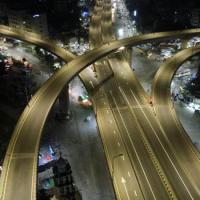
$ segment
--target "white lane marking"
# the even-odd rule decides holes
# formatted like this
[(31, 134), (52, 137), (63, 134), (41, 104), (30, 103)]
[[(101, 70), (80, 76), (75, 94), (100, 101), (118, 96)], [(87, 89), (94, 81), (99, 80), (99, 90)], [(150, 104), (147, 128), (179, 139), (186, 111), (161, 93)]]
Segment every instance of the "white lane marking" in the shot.
[(108, 121), (112, 124), (114, 122), (111, 120)]
[(107, 114), (109, 114), (109, 110), (107, 110)]
[(129, 170), (128, 172), (128, 176), (131, 177)]
[(118, 105), (117, 107), (116, 101), (112, 93), (112, 91), (110, 91), (110, 93), (116, 106), (117, 110), (119, 114), (123, 124), (125, 128), (130, 141), (133, 149), (134, 151), (140, 166), (144, 175), (146, 180), (151, 192), (154, 199), (156, 200), (156, 198), (150, 183), (147, 176), (142, 164), (138, 154), (131, 139), (130, 135), (125, 123), (120, 111)]
[(119, 142), (117, 143), (120, 148), (120, 143)]
[(135, 189), (134, 192), (135, 196), (137, 196), (137, 193)]
[(183, 184), (191, 199), (194, 199), (192, 195), (186, 185), (178, 171), (175, 165), (171, 159), (168, 153), (162, 143), (157, 135), (156, 131), (155, 131), (150, 122), (148, 118), (143, 110), (141, 105), (140, 104), (138, 100), (135, 96), (133, 91), (132, 90), (131, 88), (130, 90), (132, 94), (132, 95), (136, 101), (140, 108), (143, 114), (147, 120), (156, 137), (165, 153), (171, 164), (175, 170), (179, 178)]
[(126, 180), (123, 178), (125, 177), (121, 177), (121, 182), (123, 185), (127, 196), (127, 200), (130, 200), (130, 198), (129, 194), (127, 190), (126, 184)]
[(116, 131), (114, 129), (113, 133), (116, 134)]

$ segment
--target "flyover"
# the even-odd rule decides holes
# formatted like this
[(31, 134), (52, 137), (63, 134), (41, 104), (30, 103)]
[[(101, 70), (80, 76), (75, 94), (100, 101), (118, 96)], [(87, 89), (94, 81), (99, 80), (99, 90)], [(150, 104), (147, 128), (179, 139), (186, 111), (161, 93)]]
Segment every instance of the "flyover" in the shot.
[[(104, 76), (108, 73), (108, 66), (109, 64), (114, 74), (114, 76), (104, 83), (95, 93), (92, 97), (94, 104), (95, 104), (96, 116), (100, 133), (106, 154), (111, 175), (116, 194), (117, 199), (133, 199), (137, 197), (139, 199), (150, 199), (154, 196), (163, 200), (168, 196), (164, 188), (161, 180), (154, 166), (148, 151), (147, 151), (135, 124), (135, 119), (130, 115), (131, 111), (125, 103), (127, 96), (123, 97), (119, 91), (119, 86), (125, 93), (128, 89), (131, 83), (133, 83), (135, 78), (131, 69), (127, 62), (124, 58), (123, 53), (112, 54), (112, 56), (107, 58), (102, 62), (96, 62), (94, 66), (97, 66), (98, 78)], [(103, 9), (99, 9), (98, 16), (101, 16), (101, 20), (95, 21), (95, 27), (99, 26), (100, 31), (95, 33), (99, 35), (91, 35), (95, 38), (101, 37), (101, 43), (110, 42), (114, 38), (112, 30), (112, 22), (111, 5), (109, 0), (105, 0), (101, 5)], [(98, 40), (93, 40), (95, 46), (97, 47), (101, 45)], [(125, 79), (129, 85), (124, 85)], [(133, 88), (138, 87), (137, 83)], [(97, 65), (101, 63), (101, 67)], [(135, 125), (134, 129), (131, 125)], [(158, 191), (155, 194), (154, 190)], [(155, 185), (157, 185), (156, 190)]]
[(157, 116), (165, 134), (166, 141), (170, 144), (170, 148), (176, 153), (175, 157), (176, 156), (179, 163), (184, 163), (185, 171), (194, 188), (199, 184), (199, 178), (197, 174), (199, 170), (200, 159), (200, 155), (198, 151), (192, 143), (190, 139), (178, 118), (175, 111), (174, 106), (171, 100), (170, 87), (171, 81), (177, 70), (181, 65), (185, 61), (191, 57), (195, 55), (200, 53), (200, 45), (195, 47), (186, 49), (181, 51), (171, 58), (159, 68), (154, 78), (152, 86), (152, 99), (154, 108)]
[(43, 127), (49, 111), (55, 100), (66, 83), (67, 83), (82, 70), (92, 63), (122, 46), (130, 46), (152, 41), (156, 39), (167, 39), (189, 35), (193, 36), (198, 35), (200, 31), (199, 29), (191, 30), (149, 34), (141, 36), (137, 36), (119, 41), (115, 41), (109, 44), (106, 44), (87, 53), (79, 57), (63, 67), (63, 68), (53, 75), (33, 97), (24, 111), (18, 122), (13, 134), (5, 159), (1, 185), (1, 199), (18, 199), (22, 200), (35, 199), (36, 185), (36, 180), (37, 158), (39, 143)]
[[(115, 75), (101, 87), (101, 95), (98, 95), (95, 102), (97, 102), (97, 119), (108, 162), (118, 199), (132, 199), (137, 198), (142, 199), (142, 195), (146, 199), (190, 199), (197, 196), (197, 191), (192, 190), (190, 182), (182, 171), (184, 167), (184, 162), (177, 163), (177, 159), (173, 157), (176, 152), (170, 152), (168, 146), (163, 146), (164, 142), (161, 136), (162, 128), (156, 120), (148, 101), (148, 98), (136, 77), (123, 57), (116, 54), (108, 58), (109, 62)], [(110, 31), (112, 24), (109, 15), (109, 5), (104, 6), (101, 23), (101, 31), (100, 35), (108, 41), (112, 39)], [(139, 189), (136, 183), (139, 182)], [(123, 157), (118, 156), (122, 153)], [(135, 176), (137, 180), (133, 180)], [(123, 177), (124, 186), (122, 182)]]
[(59, 47), (56, 43), (57, 42), (46, 37), (44, 37), (38, 34), (29, 32), (26, 32), (22, 30), (18, 30), (14, 28), (9, 27), (4, 25), (0, 25), (0, 34), (3, 35), (10, 37), (12, 37), (18, 39), (22, 41), (28, 42), (35, 45), (39, 46), (51, 52), (62, 59), (66, 62), (66, 61), (68, 62), (74, 59), (76, 56), (71, 53), (72, 52), (67, 51), (64, 49)]
[[(129, 198), (133, 199), (136, 194), (139, 199), (143, 196), (139, 187), (137, 178), (136, 176), (129, 157), (130, 152), (128, 153), (122, 138), (121, 135), (121, 131), (118, 126), (113, 113), (112, 100), (109, 96), (110, 92), (106, 89), (114, 85), (116, 81), (116, 75), (120, 73), (121, 70), (116, 70), (114, 76), (109, 77), (106, 82), (103, 82), (97, 90), (95, 87), (95, 91), (92, 96), (93, 103), (95, 107), (96, 117), (100, 133), (109, 167), (112, 180), (115, 190), (117, 199), (126, 199), (128, 194)], [(111, 4), (109, 0), (105, 0), (103, 1), (96, 1), (99, 8), (98, 11), (93, 14), (90, 26), (90, 30), (94, 30), (97, 29), (98, 31), (94, 32), (90, 31), (91, 43), (91, 48), (100, 46), (106, 42), (110, 42), (113, 38), (112, 25)], [(109, 58), (105, 58), (105, 59), (95, 62), (94, 66), (96, 70), (97, 76), (97, 80), (100, 81), (112, 72), (114, 72), (113, 67), (116, 63), (113, 65), (110, 61), (113, 59)], [(123, 187), (121, 181), (123, 181), (125, 187)], [(114, 87), (112, 89), (114, 94), (115, 92)], [(98, 16), (99, 20), (96, 20)], [(124, 69), (124, 66), (121, 67)]]

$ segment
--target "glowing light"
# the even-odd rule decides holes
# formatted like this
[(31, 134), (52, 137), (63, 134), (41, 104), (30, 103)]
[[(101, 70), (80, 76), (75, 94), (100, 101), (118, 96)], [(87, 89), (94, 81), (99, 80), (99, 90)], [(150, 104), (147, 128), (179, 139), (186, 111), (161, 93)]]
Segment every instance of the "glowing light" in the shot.
[(134, 10), (134, 15), (136, 18), (137, 14), (137, 10)]
[(125, 49), (125, 47), (123, 46), (119, 48), (120, 51)]
[(119, 36), (122, 37), (124, 33), (124, 31), (121, 27), (118, 31)]
[(82, 17), (86, 17), (90, 14), (89, 13), (85, 11), (82, 13)]
[(41, 16), (39, 14), (35, 14), (34, 16), (33, 14), (33, 18), (36, 18)]

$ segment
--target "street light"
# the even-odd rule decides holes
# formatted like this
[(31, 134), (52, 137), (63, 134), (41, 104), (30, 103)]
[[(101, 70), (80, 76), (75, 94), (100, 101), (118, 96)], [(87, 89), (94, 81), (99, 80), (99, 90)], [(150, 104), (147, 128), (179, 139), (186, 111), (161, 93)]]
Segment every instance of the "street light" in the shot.
[(135, 18), (137, 15), (137, 10), (136, 11), (135, 9), (133, 14)]
[(123, 28), (120, 28), (118, 31), (119, 38), (122, 38), (124, 36), (124, 32)]
[(125, 49), (125, 47), (123, 46), (117, 49), (120, 51), (121, 51)]
[(114, 163), (115, 159), (119, 157), (123, 156), (125, 155), (121, 153), (119, 154), (118, 154), (112, 157), (112, 165), (111, 163), (112, 167), (112, 171), (111, 176), (113, 180), (114, 170)]

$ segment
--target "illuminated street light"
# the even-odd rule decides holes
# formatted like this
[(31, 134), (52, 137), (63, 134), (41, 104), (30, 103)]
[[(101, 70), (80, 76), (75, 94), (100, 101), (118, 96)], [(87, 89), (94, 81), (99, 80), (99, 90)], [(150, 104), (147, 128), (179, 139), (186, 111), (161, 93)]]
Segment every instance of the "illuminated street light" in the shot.
[(117, 50), (121, 51), (125, 49), (125, 47), (123, 46), (121, 47)]
[(137, 14), (137, 10), (134, 10), (134, 15), (136, 18)]
[(119, 37), (123, 37), (124, 33), (123, 27), (122, 29), (121, 27), (118, 31)]
[(40, 17), (40, 15), (38, 14), (34, 14), (33, 17), (34, 18)]

